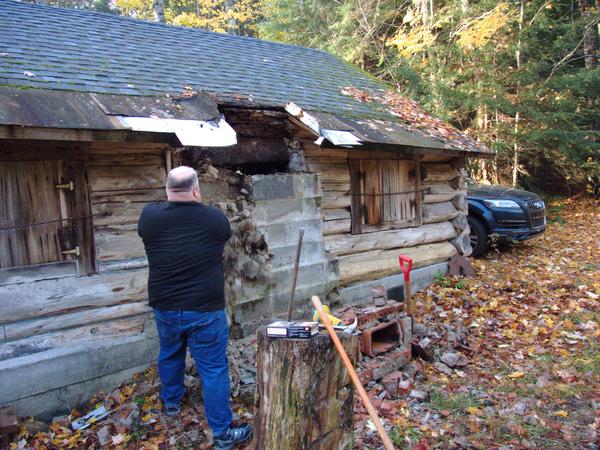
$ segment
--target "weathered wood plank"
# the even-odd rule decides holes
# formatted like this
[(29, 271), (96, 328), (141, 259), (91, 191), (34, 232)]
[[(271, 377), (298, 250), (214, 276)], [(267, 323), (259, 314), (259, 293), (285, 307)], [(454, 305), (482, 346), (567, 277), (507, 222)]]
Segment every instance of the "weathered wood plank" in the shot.
[(54, 187), (60, 180), (62, 161), (14, 161), (0, 163), (0, 228), (19, 227), (16, 229), (0, 231), (0, 267), (10, 267), (60, 261), (65, 259), (59, 239), (59, 229), (63, 226), (59, 219), (63, 219), (59, 191)]
[(132, 270), (80, 277), (63, 278), (37, 281), (28, 284), (25, 290), (21, 284), (16, 284), (5, 286), (0, 289), (0, 323), (5, 323), (54, 315), (69, 312), (83, 308), (105, 306), (128, 302), (143, 300), (147, 298), (147, 269)]
[(339, 220), (331, 220), (323, 222), (323, 235), (329, 235), (343, 233), (350, 233), (351, 229), (351, 219), (341, 219)]
[(123, 142), (119, 143), (111, 142), (93, 142), (89, 144), (89, 150), (91, 155), (124, 154), (140, 153), (161, 155), (165, 149), (172, 148), (169, 146), (164, 144), (148, 143), (127, 143)]
[(323, 210), (323, 217), (325, 221), (333, 220), (346, 219), (350, 219), (350, 210), (348, 209), (325, 209), (327, 210)]
[(324, 149), (316, 145), (312, 142), (308, 141), (303, 141), (304, 147), (305, 156), (309, 158), (330, 158), (336, 160), (343, 161), (347, 161), (350, 151), (346, 150), (334, 149)]
[(310, 172), (317, 173), (321, 173), (321, 180), (327, 182), (341, 182), (350, 183), (350, 177), (349, 172), (348, 163), (334, 164), (309, 163), (309, 168)]
[(91, 211), (87, 161), (65, 161), (64, 174), (67, 180), (72, 181), (74, 188), (70, 193), (69, 197), (70, 203), (71, 217), (78, 218), (71, 222), (77, 231), (78, 240), (77, 245), (79, 246), (80, 254), (78, 258), (80, 274), (86, 274), (96, 272), (96, 261), (93, 237), (93, 221), (90, 217)]
[(396, 248), (411, 247), (423, 244), (444, 241), (454, 238), (456, 235), (456, 231), (451, 223), (447, 221), (438, 223), (430, 224), (415, 228), (406, 228), (399, 230), (382, 231), (355, 235), (347, 234), (343, 235), (325, 236), (324, 240), (326, 249), (336, 255), (345, 255), (376, 250), (384, 250)]
[(321, 207), (324, 209), (332, 209), (349, 208), (351, 205), (351, 196), (345, 192), (327, 191), (323, 191), (323, 197)]
[(461, 193), (461, 191), (455, 189), (447, 183), (437, 183), (433, 184), (423, 185), (422, 188), (425, 192), (423, 203), (429, 204), (432, 203), (441, 203), (451, 201), (456, 195)]
[(404, 248), (401, 250), (381, 250), (339, 257), (340, 277), (340, 286), (344, 286), (361, 281), (373, 280), (401, 272), (398, 262), (398, 255), (401, 253), (410, 257), (413, 261), (413, 267), (417, 268), (445, 261), (454, 256), (457, 252), (456, 248), (451, 244), (447, 242), (443, 242)]
[(421, 170), (426, 175), (422, 181), (425, 184), (430, 184), (438, 182), (446, 182), (452, 180), (460, 175), (457, 169), (448, 163), (422, 163), (421, 166)]
[(96, 166), (90, 167), (89, 173), (90, 189), (92, 192), (101, 191), (115, 191), (127, 189), (156, 189), (164, 187), (164, 183), (166, 178), (166, 171), (164, 165), (158, 165), (154, 166), (121, 166), (117, 167), (103, 166)]
[(147, 318), (147, 312), (139, 315), (82, 326), (48, 333), (37, 336), (31, 336), (27, 338), (2, 343), (0, 347), (0, 360), (8, 359), (26, 354), (36, 353), (54, 348), (65, 346), (72, 346), (78, 344), (96, 342), (121, 336), (135, 335), (143, 331)]
[(130, 303), (107, 307), (95, 308), (39, 319), (4, 324), (5, 340), (9, 341), (60, 330), (64, 330), (70, 328), (78, 326), (86, 325), (138, 315), (142, 313), (151, 311), (151, 309), (145, 301)]
[(160, 188), (158, 189), (141, 189), (114, 191), (99, 191), (91, 193), (92, 204), (108, 203), (132, 203), (139, 202), (143, 203), (161, 201), (166, 200), (166, 193), (164, 188)]
[(429, 223), (440, 222), (450, 220), (458, 216), (459, 212), (455, 207), (452, 202), (446, 202), (442, 203), (437, 203), (427, 204), (423, 205), (423, 223)]
[(88, 145), (83, 143), (75, 143), (61, 142), (60, 144), (50, 141), (7, 140), (2, 140), (0, 147), (0, 161), (31, 161), (68, 160), (84, 160), (88, 158)]
[(76, 261), (62, 261), (64, 262), (50, 263), (20, 267), (8, 268), (0, 270), (0, 286), (12, 284), (27, 283), (40, 280), (58, 278), (71, 277), (77, 274)]
[(107, 166), (111, 167), (118, 166), (159, 166), (163, 164), (163, 154), (156, 155), (144, 153), (125, 153), (121, 154), (109, 153), (99, 153), (95, 152), (90, 155), (89, 162), (89, 166)]
[(363, 218), (366, 225), (375, 225), (380, 224), (383, 220), (383, 214), (382, 181), (382, 175), (379, 162), (374, 160), (362, 160), (361, 163), (362, 172), (363, 172), (361, 193), (363, 194), (363, 198), (365, 213)]
[(116, 229), (124, 225), (132, 225), (137, 223), (142, 210), (146, 203), (132, 202), (134, 203), (100, 203), (92, 205), (92, 211), (94, 215), (94, 224), (96, 229), (103, 227), (112, 227)]
[(96, 250), (99, 261), (109, 261), (120, 260), (144, 257), (145, 253), (143, 243), (136, 230), (126, 231), (113, 231), (99, 232), (95, 233)]

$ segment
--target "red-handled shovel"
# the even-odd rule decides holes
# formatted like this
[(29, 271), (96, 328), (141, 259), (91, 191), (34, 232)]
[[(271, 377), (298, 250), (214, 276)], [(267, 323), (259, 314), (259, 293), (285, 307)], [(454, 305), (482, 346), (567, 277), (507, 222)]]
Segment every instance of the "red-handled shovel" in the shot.
[(412, 269), (413, 265), (412, 259), (407, 256), (401, 255), (399, 257), (399, 264), (404, 276), (404, 287), (406, 310), (407, 314), (412, 317), (414, 316), (414, 305), (411, 297), (410, 280), (410, 273)]

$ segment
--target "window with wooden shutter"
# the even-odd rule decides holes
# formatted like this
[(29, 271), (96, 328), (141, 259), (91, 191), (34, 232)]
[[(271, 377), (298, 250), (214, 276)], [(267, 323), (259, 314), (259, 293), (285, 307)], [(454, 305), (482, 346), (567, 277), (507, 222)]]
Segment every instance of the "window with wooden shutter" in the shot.
[(352, 200), (352, 233), (356, 234), (376, 230), (417, 226), (421, 224), (421, 202), (419, 164), (417, 160), (407, 160), (361, 159), (350, 161)]
[(86, 170), (84, 161), (0, 161), (0, 269), (55, 263), (70, 263), (76, 273), (89, 273), (94, 271), (93, 236), (89, 197), (87, 189)]

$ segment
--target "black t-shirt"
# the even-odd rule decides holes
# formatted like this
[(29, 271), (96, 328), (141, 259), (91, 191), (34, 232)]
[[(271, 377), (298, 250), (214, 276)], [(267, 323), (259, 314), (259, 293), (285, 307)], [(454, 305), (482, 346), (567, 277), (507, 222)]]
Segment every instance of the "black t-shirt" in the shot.
[(225, 244), (231, 235), (230, 224), (223, 212), (216, 208), (195, 202), (175, 202), (167, 201), (147, 204), (144, 208), (138, 221), (138, 234), (143, 240), (149, 264), (149, 273), (148, 286), (150, 306), (163, 310), (186, 310), (213, 311), (225, 308), (223, 254)]

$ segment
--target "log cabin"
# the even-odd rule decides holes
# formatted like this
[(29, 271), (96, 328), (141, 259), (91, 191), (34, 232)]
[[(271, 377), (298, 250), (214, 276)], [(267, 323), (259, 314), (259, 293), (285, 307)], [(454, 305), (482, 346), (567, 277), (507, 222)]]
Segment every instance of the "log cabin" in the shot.
[(204, 201), (220, 207), (230, 218), (234, 234), (225, 252), (227, 301), (233, 338), (252, 334), (257, 326), (286, 312), (298, 231), (305, 232), (296, 295), (300, 311), (307, 309), (309, 295), (317, 294), (331, 302), (346, 304), (368, 303), (372, 286), (384, 285), (392, 297), (404, 285), (396, 259), (401, 252), (415, 260), (412, 289), (421, 289), (447, 268), (449, 257), (470, 252), (464, 177), (465, 158), (490, 156), (488, 148), (430, 115), (380, 81), (324, 51), (96, 13), (3, 0), (0, 4), (0, 404), (17, 404), (19, 414), (46, 417), (84, 401), (90, 393), (113, 386), (154, 362), (158, 345), (146, 298), (147, 261), (135, 225), (145, 203), (165, 200), (164, 183), (167, 171), (181, 163), (198, 168)]

